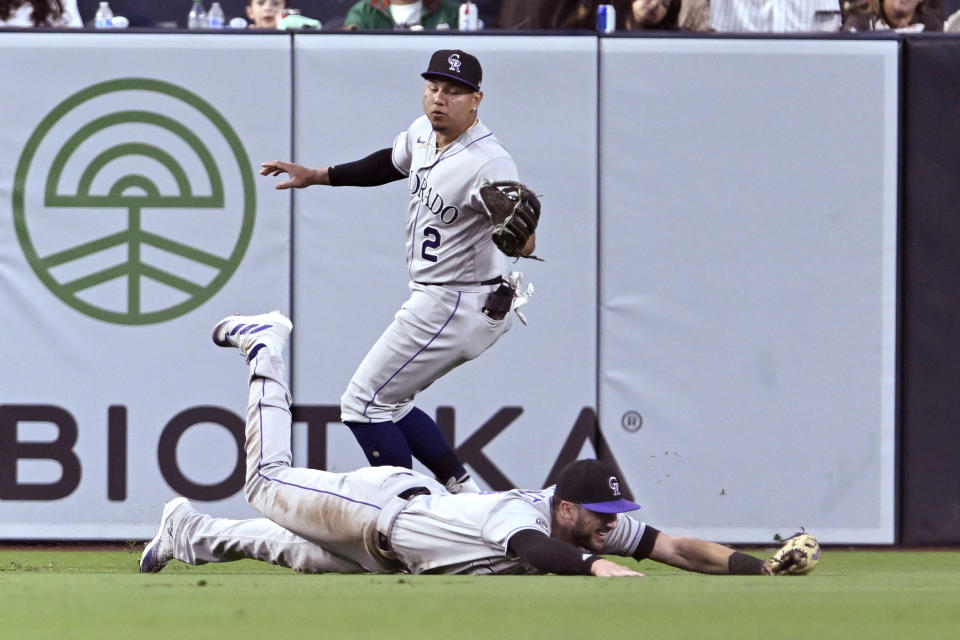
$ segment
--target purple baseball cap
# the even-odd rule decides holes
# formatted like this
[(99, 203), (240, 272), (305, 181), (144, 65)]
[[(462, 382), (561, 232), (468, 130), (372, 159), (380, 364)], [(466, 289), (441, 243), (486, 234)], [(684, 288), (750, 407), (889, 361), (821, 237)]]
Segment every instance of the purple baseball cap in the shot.
[(613, 464), (595, 459), (582, 459), (570, 464), (560, 473), (555, 492), (555, 498), (575, 503), (595, 512), (604, 513), (620, 513), (641, 509), (640, 505), (623, 498), (620, 491), (620, 482), (617, 469)]

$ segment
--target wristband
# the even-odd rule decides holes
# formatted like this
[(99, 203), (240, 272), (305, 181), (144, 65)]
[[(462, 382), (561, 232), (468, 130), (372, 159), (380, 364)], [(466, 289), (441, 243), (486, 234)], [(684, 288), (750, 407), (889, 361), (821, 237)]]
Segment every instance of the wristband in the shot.
[(731, 575), (760, 575), (764, 574), (764, 561), (748, 554), (739, 551), (735, 551), (729, 556), (728, 563), (728, 573)]
[(598, 560), (602, 559), (602, 556), (598, 555), (590, 554), (583, 554), (583, 560), (587, 575), (588, 574), (592, 574), (592, 567), (594, 563)]

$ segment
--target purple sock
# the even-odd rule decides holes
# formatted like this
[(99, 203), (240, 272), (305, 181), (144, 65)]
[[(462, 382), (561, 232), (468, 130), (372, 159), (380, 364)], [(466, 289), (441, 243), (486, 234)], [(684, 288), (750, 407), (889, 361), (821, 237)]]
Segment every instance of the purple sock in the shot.
[(350, 428), (365, 454), (371, 466), (395, 466), (412, 468), (412, 458), (411, 449), (397, 425), (391, 421), (376, 423), (345, 422), (345, 424)]
[(468, 474), (454, 452), (450, 444), (446, 441), (437, 424), (430, 416), (415, 406), (404, 418), (396, 422), (396, 426), (405, 438), (413, 455), (429, 469), (441, 483), (445, 483), (449, 478), (453, 477), (459, 480)]

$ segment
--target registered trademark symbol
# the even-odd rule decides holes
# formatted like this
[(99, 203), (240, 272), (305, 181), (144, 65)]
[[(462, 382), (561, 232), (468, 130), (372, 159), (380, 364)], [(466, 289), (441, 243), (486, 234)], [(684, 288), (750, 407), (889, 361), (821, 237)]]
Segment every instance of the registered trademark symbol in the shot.
[(633, 410), (629, 410), (622, 415), (621, 424), (624, 430), (630, 433), (635, 433), (639, 431), (643, 424), (643, 419), (640, 413)]

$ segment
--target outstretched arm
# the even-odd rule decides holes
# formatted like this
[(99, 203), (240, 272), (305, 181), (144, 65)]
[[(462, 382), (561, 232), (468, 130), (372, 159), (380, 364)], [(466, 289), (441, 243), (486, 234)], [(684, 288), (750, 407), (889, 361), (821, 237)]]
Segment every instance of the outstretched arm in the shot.
[(690, 571), (712, 574), (770, 575), (770, 569), (766, 562), (718, 543), (706, 541), (691, 537), (674, 537), (659, 531), (651, 552), (648, 557), (659, 562)]
[(387, 148), (373, 153), (360, 160), (320, 169), (312, 169), (293, 163), (277, 161), (262, 163), (261, 175), (278, 175), (285, 172), (289, 175), (288, 179), (275, 185), (275, 189), (302, 188), (314, 185), (347, 186), (377, 186), (405, 178), (404, 174), (393, 164), (391, 149)]

